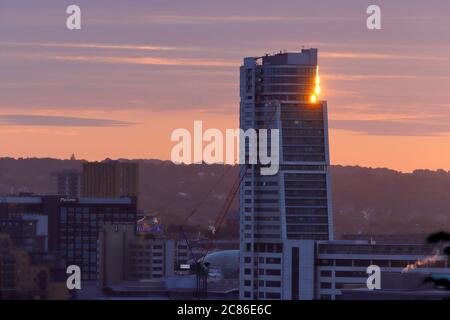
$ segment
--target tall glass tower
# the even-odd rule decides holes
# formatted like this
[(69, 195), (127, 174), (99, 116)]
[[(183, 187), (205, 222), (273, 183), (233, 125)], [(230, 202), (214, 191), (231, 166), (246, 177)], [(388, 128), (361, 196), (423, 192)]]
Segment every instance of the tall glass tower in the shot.
[[(314, 288), (314, 263), (311, 258), (311, 254), (314, 250), (315, 240), (329, 240), (333, 238), (330, 180), (328, 170), (329, 162), (329, 149), (326, 101), (320, 101), (320, 81), (317, 49), (304, 49), (299, 52), (281, 52), (277, 54), (245, 58), (240, 70), (240, 129), (279, 129), (279, 152), (280, 162), (278, 174), (272, 175), (261, 175), (260, 165), (241, 164), (242, 182), (240, 192), (240, 299), (309, 299), (313, 297)], [(246, 157), (250, 156), (246, 148)]]

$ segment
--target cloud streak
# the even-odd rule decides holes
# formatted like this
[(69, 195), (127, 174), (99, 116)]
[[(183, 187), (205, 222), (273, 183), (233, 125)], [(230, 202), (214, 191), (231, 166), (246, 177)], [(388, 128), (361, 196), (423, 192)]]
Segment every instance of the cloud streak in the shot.
[(261, 15), (257, 16), (251, 15), (224, 15), (220, 16), (214, 15), (209, 16), (199, 15), (152, 15), (150, 16), (134, 17), (133, 21), (149, 24), (191, 25), (213, 24), (230, 23), (310, 23), (339, 22), (358, 21), (362, 19), (349, 16), (289, 16)]
[[(1, 57), (5, 59), (21, 60), (28, 59), (33, 59), (53, 61), (64, 61), (120, 64), (145, 65), (174, 66), (207, 67), (229, 67), (236, 68), (240, 66), (242, 60), (234, 59), (206, 59), (199, 56), (191, 58), (171, 57), (164, 56), (164, 54), (150, 56), (146, 55), (132, 56), (128, 55), (112, 55), (108, 54), (100, 55), (93, 55), (84, 53), (80, 54), (58, 54), (47, 52), (42, 52), (26, 53), (22, 50), (18, 52), (11, 51), (9, 52), (2, 52)], [(401, 54), (361, 52), (331, 51), (321, 51), (320, 58), (326, 60), (332, 60), (336, 59), (370, 61), (373, 60), (380, 61), (411, 61), (432, 62), (436, 63), (445, 62), (449, 62), (450, 58), (445, 56), (433, 56), (426, 54), (405, 55)], [(67, 49), (73, 48), (86, 49), (90, 48), (97, 49), (125, 49), (138, 51), (157, 51), (184, 50), (184, 49), (172, 47), (158, 47), (122, 44), (124, 45), (82, 44), (71, 43), (73, 44), (50, 44), (38, 45), (37, 47), (51, 47)], [(411, 79), (415, 76), (389, 75), (361, 75), (359, 78), (342, 75), (340, 80), (363, 80), (369, 77), (380, 79), (387, 78), (392, 78)], [(188, 47), (186, 50), (196, 51), (196, 48)], [(339, 80), (337, 75), (334, 80)], [(31, 43), (23, 45), (33, 45)]]
[(20, 47), (33, 47), (54, 48), (77, 49), (112, 49), (127, 50), (150, 51), (162, 51), (181, 50), (186, 50), (186, 48), (182, 48), (167, 46), (148, 45), (124, 44), (113, 44), (91, 43), (46, 43), (24, 42), (0, 42), (3, 46)]
[(173, 58), (158, 56), (153, 57), (147, 56), (136, 57), (132, 56), (91, 55), (72, 55), (66, 54), (58, 55), (46, 53), (33, 53), (27, 54), (3, 53), (0, 55), (3, 59), (24, 60), (60, 61), (65, 62), (86, 62), (100, 64), (113, 64), (136, 65), (176, 66), (181, 67), (185, 66), (190, 67), (211, 67), (234, 68), (238, 68), (240, 64), (240, 61), (233, 61), (196, 58)]
[(424, 61), (431, 61), (446, 62), (450, 61), (450, 58), (443, 55), (441, 56), (422, 54), (411, 55), (407, 54), (376, 53), (370, 52), (356, 52), (334, 51), (323, 51), (320, 53), (320, 57), (326, 59), (340, 59), (363, 60), (401, 60)]
[(147, 65), (172, 66), (208, 67), (238, 67), (239, 63), (221, 60), (192, 59), (178, 58), (150, 57), (135, 57), (113, 56), (94, 56), (80, 55), (78, 56), (64, 55), (62, 56), (52, 56), (48, 58), (51, 60), (79, 62), (109, 63), (114, 64), (124, 64)]
[(108, 119), (88, 118), (58, 116), (38, 115), (20, 115), (14, 114), (12, 115), (0, 115), (0, 126), (44, 126), (67, 127), (124, 127), (134, 125), (130, 122), (120, 121)]
[(383, 136), (440, 136), (450, 134), (450, 128), (449, 121), (442, 121), (442, 119), (429, 119), (425, 120), (409, 119), (403, 120), (331, 120), (330, 123), (332, 128), (337, 129), (356, 132), (364, 135)]

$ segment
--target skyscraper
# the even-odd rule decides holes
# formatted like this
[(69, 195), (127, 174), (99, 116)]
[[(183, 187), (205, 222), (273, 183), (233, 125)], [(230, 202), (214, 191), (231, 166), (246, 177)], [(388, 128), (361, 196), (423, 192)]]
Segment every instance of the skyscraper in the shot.
[(328, 240), (333, 238), (330, 181), (328, 172), (329, 160), (327, 109), (326, 101), (319, 101), (320, 83), (317, 49), (304, 49), (300, 52), (288, 53), (282, 52), (272, 55), (245, 58), (240, 70), (240, 129), (279, 129), (279, 145), (280, 165), (277, 175), (260, 175), (260, 165), (242, 165), (241, 172), (243, 176), (240, 193), (240, 299), (307, 299), (313, 297), (314, 275), (314, 240)]

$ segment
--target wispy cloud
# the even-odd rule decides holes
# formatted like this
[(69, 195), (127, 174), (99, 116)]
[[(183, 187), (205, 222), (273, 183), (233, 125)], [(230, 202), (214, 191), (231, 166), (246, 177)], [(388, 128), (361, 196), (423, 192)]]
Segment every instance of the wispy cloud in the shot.
[(209, 24), (232, 23), (271, 23), (269, 22), (276, 23), (307, 23), (330, 22), (335, 22), (340, 21), (344, 22), (361, 20), (362, 19), (349, 16), (292, 16), (260, 15), (256, 16), (250, 15), (213, 15), (209, 16), (201, 15), (149, 15), (151, 16), (134, 17), (133, 21), (149, 24), (169, 24), (173, 25), (196, 24)]
[[(11, 52), (2, 52), (1, 56), (5, 59), (28, 59), (51, 60), (106, 63), (121, 64), (153, 65), (172, 66), (186, 66), (199, 67), (203, 66), (212, 67), (239, 67), (241, 60), (221, 59), (207, 59), (199, 57), (192, 58), (166, 57), (163, 55), (154, 55), (150, 56), (146, 55), (133, 56), (104, 54), (105, 55), (92, 55), (88, 53), (72, 54), (45, 52), (27, 52), (29, 53), (9, 51)], [(410, 55), (387, 53), (361, 52), (331, 51), (322, 51), (320, 54), (321, 59), (338, 59), (359, 60), (412, 61), (435, 62), (450, 62), (450, 57), (425, 54), (418, 54)], [(126, 49), (138, 51), (158, 51), (181, 50), (181, 48), (171, 47), (158, 47), (135, 45), (114, 45), (92, 44), (45, 44), (37, 47), (52, 47), (66, 49), (74, 48), (85, 49), (91, 48), (96, 49)], [(379, 79), (388, 78), (411, 78), (410, 76), (394, 75), (383, 75), (379, 76), (373, 75)], [(343, 79), (344, 75), (340, 75), (342, 80), (358, 80), (357, 78), (352, 78)], [(182, 50), (188, 50), (197, 51), (197, 49), (187, 47)], [(360, 79), (366, 78), (371, 75), (363, 75)]]
[(418, 119), (388, 120), (331, 120), (330, 123), (332, 128), (355, 132), (366, 135), (383, 136), (437, 136), (450, 134), (450, 126), (448, 118), (443, 120), (441, 119), (429, 118), (424, 120)]
[(203, 67), (238, 67), (239, 63), (230, 61), (220, 60), (196, 59), (175, 58), (157, 57), (136, 57), (114, 56), (102, 56), (80, 55), (75, 56), (71, 55), (56, 55), (54, 56), (49, 56), (48, 59), (53, 60), (81, 62), (109, 63), (114, 64), (124, 64), (147, 65), (172, 66), (180, 66)]
[(407, 54), (379, 53), (369, 52), (357, 52), (335, 51), (321, 51), (320, 57), (326, 59), (344, 59), (367, 60), (408, 60), (431, 61), (450, 61), (450, 58), (444, 55), (441, 56), (424, 54), (413, 54), (415, 55)]
[(80, 49), (111, 49), (128, 50), (151, 51), (160, 51), (181, 50), (186, 50), (186, 47), (180, 48), (178, 47), (164, 46), (145, 44), (140, 45), (134, 44), (113, 44), (91, 43), (49, 43), (27, 42), (0, 42), (1, 46), (20, 47), (32, 47), (55, 48)]
[(142, 56), (138, 57), (132, 56), (91, 55), (83, 54), (78, 55), (42, 53), (23, 53), (19, 54), (11, 53), (1, 53), (0, 55), (3, 59), (24, 60), (38, 60), (55, 61), (76, 62), (80, 62), (116, 64), (135, 65), (146, 65), (169, 66), (207, 67), (211, 67), (236, 68), (240, 65), (240, 61), (219, 60), (196, 58), (185, 58), (153, 56)]
[(121, 127), (133, 125), (133, 123), (129, 122), (113, 120), (109, 119), (87, 118), (41, 115), (25, 115), (9, 114), (7, 115), (0, 115), (0, 125), (7, 126), (50, 126), (73, 127)]
[[(352, 74), (326, 74), (321, 76), (324, 80), (335, 81), (363, 81), (368, 80), (370, 81), (375, 79), (379, 80), (396, 79), (404, 80), (407, 79), (414, 79), (423, 78), (422, 76), (414, 75), (407, 75), (385, 74), (374, 75)], [(437, 77), (432, 77), (435, 78)]]

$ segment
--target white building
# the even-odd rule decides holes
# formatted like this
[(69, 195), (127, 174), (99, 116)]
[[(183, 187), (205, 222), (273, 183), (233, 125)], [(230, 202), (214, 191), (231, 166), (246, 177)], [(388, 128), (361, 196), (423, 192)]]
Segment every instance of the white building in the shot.
[[(345, 241), (329, 241), (316, 243), (315, 255), (308, 258), (316, 263), (315, 273), (309, 281), (315, 283), (315, 288), (314, 299), (340, 299), (341, 294), (341, 290), (351, 288), (367, 288), (367, 267), (371, 265), (379, 266), (382, 272), (396, 273), (400, 273), (404, 270), (409, 273), (417, 272), (431, 274), (450, 274), (450, 262), (447, 257), (439, 254), (433, 246), (421, 244), (379, 244), (368, 241)], [(381, 281), (381, 289), (384, 289), (383, 281)], [(407, 270), (404, 268), (411, 266)], [(416, 263), (419, 261), (423, 263)]]

